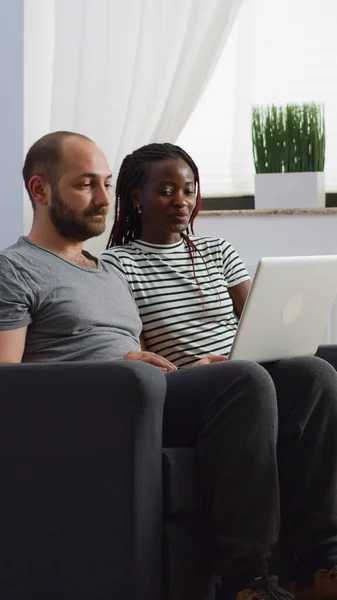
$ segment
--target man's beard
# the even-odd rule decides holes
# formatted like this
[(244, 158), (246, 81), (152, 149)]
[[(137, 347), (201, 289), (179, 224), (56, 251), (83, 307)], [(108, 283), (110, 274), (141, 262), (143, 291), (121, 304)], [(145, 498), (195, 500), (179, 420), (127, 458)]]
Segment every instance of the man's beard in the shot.
[(101, 220), (96, 221), (90, 218), (96, 215), (102, 215), (106, 216), (107, 212), (106, 207), (90, 207), (80, 213), (67, 205), (58, 191), (56, 186), (52, 186), (51, 204), (49, 210), (49, 216), (51, 221), (60, 235), (67, 239), (81, 242), (100, 235), (104, 232), (106, 227), (105, 218)]

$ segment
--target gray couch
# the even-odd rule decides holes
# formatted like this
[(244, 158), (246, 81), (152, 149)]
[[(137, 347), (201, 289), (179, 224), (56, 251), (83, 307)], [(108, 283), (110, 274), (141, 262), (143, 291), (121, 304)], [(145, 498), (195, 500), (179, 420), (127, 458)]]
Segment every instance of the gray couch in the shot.
[[(139, 600), (214, 600), (214, 580), (202, 542), (202, 504), (193, 449), (161, 449), (162, 418), (165, 393), (165, 378), (159, 370), (143, 363), (117, 362), (109, 364), (77, 364), (0, 366), (0, 554), (0, 599), (8, 600)], [(337, 368), (337, 348), (325, 345), (317, 353)]]

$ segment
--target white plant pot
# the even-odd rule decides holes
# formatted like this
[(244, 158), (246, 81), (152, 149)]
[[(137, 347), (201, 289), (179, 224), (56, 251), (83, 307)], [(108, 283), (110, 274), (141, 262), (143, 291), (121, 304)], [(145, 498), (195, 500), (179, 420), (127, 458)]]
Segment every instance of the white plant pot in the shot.
[(325, 174), (322, 172), (305, 172), (301, 173), (291, 173), (255, 174), (255, 209), (290, 209), (313, 208), (321, 208), (325, 207)]

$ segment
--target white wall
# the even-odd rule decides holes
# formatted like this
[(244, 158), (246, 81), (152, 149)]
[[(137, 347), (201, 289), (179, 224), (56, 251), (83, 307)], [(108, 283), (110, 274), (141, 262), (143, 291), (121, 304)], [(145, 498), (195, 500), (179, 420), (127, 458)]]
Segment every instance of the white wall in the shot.
[(23, 162), (23, 59), (24, 55), (23, 46), (24, 40), (23, 31), (24, 23), (23, 6), (24, 0), (1, 0), (0, 5), (0, 131), (0, 168), (1, 188), (0, 209), (1, 213), (0, 224), (0, 250), (11, 244), (23, 233), (23, 190), (22, 179), (20, 175)]
[[(255, 215), (230, 216), (222, 217), (201, 216), (197, 217), (195, 231), (196, 235), (206, 235), (223, 237), (233, 244), (247, 267), (250, 273), (253, 274), (260, 258), (264, 256), (317, 255), (328, 254), (337, 254), (337, 214), (307, 215)], [(328, 319), (326, 330), (322, 339), (322, 343), (337, 343), (337, 301)]]
[(256, 265), (262, 256), (273, 256), (337, 254), (337, 214), (277, 215), (260, 215), (220, 216), (198, 216), (195, 225), (195, 230), (197, 235), (207, 235), (223, 237), (232, 243), (244, 261), (248, 265)]

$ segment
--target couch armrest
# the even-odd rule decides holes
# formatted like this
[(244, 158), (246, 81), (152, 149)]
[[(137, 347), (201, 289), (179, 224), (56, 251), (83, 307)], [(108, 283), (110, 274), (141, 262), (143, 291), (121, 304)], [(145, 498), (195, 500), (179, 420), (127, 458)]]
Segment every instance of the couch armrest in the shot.
[(156, 600), (160, 597), (161, 535), (161, 459), (162, 417), (166, 386), (165, 378), (159, 369), (143, 363), (119, 361), (105, 364), (82, 363), (0, 366), (0, 469), (1, 491), (0, 530), (0, 587), (3, 597), (57, 600), (83, 599)]
[(318, 349), (316, 355), (317, 356), (327, 361), (328, 362), (337, 370), (337, 345), (321, 345)]

